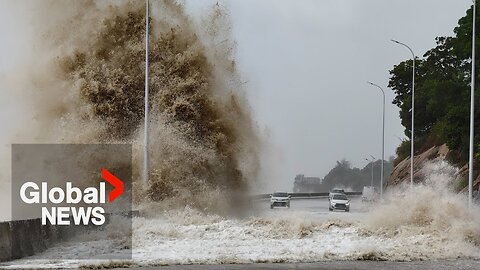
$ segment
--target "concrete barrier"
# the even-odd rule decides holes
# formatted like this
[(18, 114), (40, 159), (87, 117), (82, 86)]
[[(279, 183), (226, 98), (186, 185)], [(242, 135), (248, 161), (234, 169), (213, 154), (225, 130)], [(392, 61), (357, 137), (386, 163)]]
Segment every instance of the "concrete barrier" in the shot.
[[(33, 219), (3, 222), (0, 223), (0, 262), (8, 261), (21, 258), (39, 253), (45, 250), (53, 244), (70, 239), (74, 235), (85, 232), (92, 229), (98, 229), (99, 227), (94, 225), (78, 226), (71, 226), (41, 225), (41, 220), (39, 219)], [(130, 211), (129, 213), (119, 214), (130, 218), (139, 216), (139, 211)], [(106, 219), (105, 226), (110, 221), (111, 214), (105, 214)]]
[(6, 261), (10, 259), (11, 259), (12, 255), (11, 254), (12, 247), (11, 246), (11, 237), (10, 226), (8, 222), (2, 222), (4, 223), (0, 223), (0, 261)]
[(0, 262), (23, 258), (23, 257), (30, 256), (45, 250), (54, 243), (66, 240), (78, 233), (86, 231), (88, 226), (69, 226), (41, 225), (41, 219), (29, 219), (27, 220), (23, 220), (4, 222), (0, 223)]
[(0, 261), (5, 261), (22, 258), (22, 257), (29, 256), (42, 251), (46, 249), (50, 244), (51, 226), (41, 226), (41, 222), (40, 219), (31, 219), (27, 220), (23, 220), (6, 222), (0, 223)]

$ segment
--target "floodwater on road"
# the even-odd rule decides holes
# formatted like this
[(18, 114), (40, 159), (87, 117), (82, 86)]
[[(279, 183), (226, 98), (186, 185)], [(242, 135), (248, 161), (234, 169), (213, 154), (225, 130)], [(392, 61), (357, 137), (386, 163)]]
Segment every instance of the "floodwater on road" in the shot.
[(270, 204), (269, 200), (261, 200), (254, 202), (255, 208), (254, 215), (261, 217), (273, 217), (290, 213), (302, 214), (311, 219), (318, 221), (326, 221), (330, 219), (339, 219), (347, 221), (361, 221), (365, 214), (369, 210), (369, 205), (362, 203), (361, 199), (358, 197), (351, 197), (350, 208), (350, 212), (346, 212), (341, 210), (329, 211), (329, 202), (328, 198), (291, 199), (290, 208), (282, 207), (275, 207), (274, 209), (270, 209)]
[[(290, 208), (278, 208), (270, 209), (269, 200), (253, 202), (250, 216), (243, 218), (229, 218), (204, 213), (189, 207), (161, 212), (154, 216), (137, 217), (133, 219), (133, 249), (125, 251), (118, 251), (117, 239), (97, 238), (95, 234), (86, 237), (81, 241), (73, 244), (61, 243), (40, 254), (19, 260), (1, 264), (0, 268), (45, 268), (146, 267), (162, 265), (183, 265), (238, 264), (231, 269), (269, 269), (269, 263), (283, 263), (296, 266), (300, 263), (338, 261), (329, 265), (334, 269), (342, 269), (349, 261), (389, 261), (382, 266), (398, 265), (392, 262), (405, 261), (428, 261), (432, 262), (462, 259), (460, 269), (478, 269), (468, 268), (470, 264), (476, 265), (480, 256), (480, 250), (476, 239), (478, 222), (473, 218), (466, 220), (458, 220), (464, 215), (462, 208), (455, 208), (454, 201), (448, 201), (447, 207), (454, 218), (446, 215), (435, 216), (438, 210), (432, 213), (428, 212), (429, 208), (407, 209), (411, 205), (416, 206), (408, 196), (406, 202), (397, 201), (388, 205), (364, 205), (359, 198), (352, 197), (350, 212), (337, 211), (329, 212), (327, 198), (305, 199), (292, 199)], [(125, 261), (105, 260), (110, 256), (119, 252), (132, 252), (132, 260)], [(82, 254), (92, 259), (79, 261), (68, 260), (74, 254)], [(311, 269), (312, 264), (302, 264), (297, 269)], [(316, 264), (320, 269), (326, 264)], [(187, 265), (178, 269), (188, 269)], [(367, 266), (376, 266), (374, 262)], [(371, 269), (369, 268), (350, 268), (354, 269)], [(55, 257), (59, 259), (43, 259)], [(414, 213), (414, 217), (407, 214)], [(423, 206), (423, 202), (417, 205)]]

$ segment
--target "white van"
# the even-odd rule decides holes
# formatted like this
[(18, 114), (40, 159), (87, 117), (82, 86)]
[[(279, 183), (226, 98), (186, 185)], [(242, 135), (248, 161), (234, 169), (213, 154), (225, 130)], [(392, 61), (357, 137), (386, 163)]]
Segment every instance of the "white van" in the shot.
[(365, 186), (363, 187), (362, 196), (362, 202), (372, 202), (376, 200), (377, 195), (376, 188), (372, 186)]

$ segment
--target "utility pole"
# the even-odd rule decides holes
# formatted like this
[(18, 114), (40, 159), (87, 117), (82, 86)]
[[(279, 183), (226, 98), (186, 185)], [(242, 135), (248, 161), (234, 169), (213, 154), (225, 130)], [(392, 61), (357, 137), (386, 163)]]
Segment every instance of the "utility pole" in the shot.
[(410, 173), (411, 187), (413, 187), (414, 159), (414, 120), (415, 104), (414, 100), (415, 96), (415, 63), (416, 57), (412, 49), (407, 45), (401, 42), (392, 39), (391, 41), (398, 44), (403, 46), (410, 50), (411, 53), (413, 58), (412, 86), (412, 90), (411, 121), (411, 151), (410, 160), (411, 158), (410, 167)]
[(371, 154), (370, 156), (372, 159), (371, 161), (369, 158), (365, 158), (365, 160), (369, 161), (371, 165), (371, 185), (373, 188), (374, 176), (374, 166), (375, 156), (374, 158)]
[(476, 2), (477, 1), (473, 0), (473, 6), (472, 40), (472, 49), (471, 72), (471, 90), (470, 123), (470, 127), (469, 150), (469, 178), (468, 199), (468, 203), (471, 207), (473, 200), (473, 166), (474, 160), (473, 162), (474, 152), (474, 102), (475, 80), (475, 41), (476, 37), (475, 33), (476, 11)]
[(382, 153), (381, 168), (381, 172), (380, 191), (380, 195), (382, 199), (383, 197), (383, 190), (384, 170), (384, 162), (385, 156), (384, 158), (385, 146), (385, 93), (383, 89), (383, 88), (378, 85), (371, 82), (367, 82), (367, 83), (380, 89), (383, 95), (383, 105), (382, 124)]
[(144, 166), (143, 170), (144, 182), (145, 186), (147, 186), (149, 181), (148, 180), (148, 169), (149, 165), (148, 152), (148, 141), (149, 119), (149, 61), (149, 4), (149, 0), (146, 0), (146, 5), (145, 34), (145, 92), (145, 98), (144, 121)]

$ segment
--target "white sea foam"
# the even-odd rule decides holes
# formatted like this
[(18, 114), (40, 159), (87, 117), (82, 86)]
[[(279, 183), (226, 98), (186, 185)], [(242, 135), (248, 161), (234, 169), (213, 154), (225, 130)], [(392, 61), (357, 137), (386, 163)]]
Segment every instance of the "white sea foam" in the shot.
[[(147, 217), (133, 218), (133, 261), (113, 261), (102, 259), (119, 252), (115, 245), (121, 242), (118, 237), (103, 237), (102, 240), (93, 241), (94, 237), (82, 238), (91, 240), (81, 245), (59, 246), (46, 252), (53, 252), (66, 258), (73, 252), (91, 254), (93, 259), (89, 261), (38, 261), (27, 259), (16, 261), (11, 267), (16, 268), (33, 263), (45, 266), (78, 267), (78, 265), (123, 265), (206, 264), (268, 262), (309, 262), (329, 260), (384, 260), (395, 261), (461, 259), (480, 259), (480, 212), (478, 206), (468, 209), (465, 198), (449, 190), (456, 170), (446, 162), (433, 162), (425, 165), (423, 170), (425, 177), (425, 183), (415, 185), (413, 189), (406, 187), (400, 187), (387, 193), (386, 204), (375, 207), (369, 212), (361, 214), (361, 219), (351, 219), (352, 214), (337, 215), (332, 219), (332, 215), (317, 216), (308, 211), (299, 212), (292, 210), (268, 212), (243, 219), (227, 218), (214, 214), (205, 213), (190, 207), (160, 211)], [(42, 258), (41, 254), (33, 258)]]

